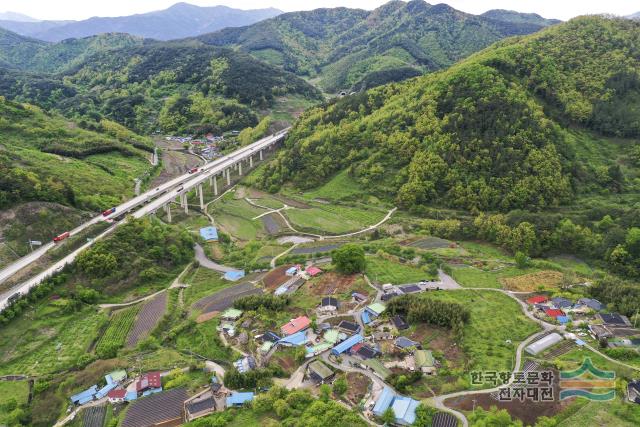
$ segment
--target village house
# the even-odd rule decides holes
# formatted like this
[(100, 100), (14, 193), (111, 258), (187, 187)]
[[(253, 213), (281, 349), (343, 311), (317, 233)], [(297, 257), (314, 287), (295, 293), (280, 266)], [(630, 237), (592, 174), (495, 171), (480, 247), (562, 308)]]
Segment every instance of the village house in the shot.
[(308, 369), (309, 378), (310, 378), (317, 384), (323, 384), (331, 381), (335, 374), (333, 371), (322, 362), (317, 359), (309, 364)]
[(311, 320), (306, 316), (299, 316), (298, 318), (292, 319), (287, 323), (281, 327), (281, 331), (284, 336), (292, 335), (296, 333), (304, 330), (308, 328), (311, 324)]
[(324, 297), (321, 301), (318, 311), (323, 314), (333, 313), (337, 311), (339, 308), (339, 302), (336, 298), (332, 297)]

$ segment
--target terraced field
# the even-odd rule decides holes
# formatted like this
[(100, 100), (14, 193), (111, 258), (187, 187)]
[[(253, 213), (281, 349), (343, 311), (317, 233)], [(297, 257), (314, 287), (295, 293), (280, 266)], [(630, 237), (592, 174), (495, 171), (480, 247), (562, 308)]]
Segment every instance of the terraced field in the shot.
[(167, 305), (167, 292), (162, 292), (145, 304), (137, 317), (133, 328), (127, 338), (127, 347), (133, 347), (141, 340), (147, 337), (165, 313)]
[(82, 427), (101, 427), (103, 426), (106, 413), (106, 406), (94, 406), (84, 409), (82, 412)]
[(133, 325), (137, 315), (140, 310), (140, 305), (119, 310), (113, 312), (110, 319), (109, 325), (98, 341), (95, 348), (96, 354), (102, 354), (112, 348), (121, 348), (125, 343), (128, 335)]

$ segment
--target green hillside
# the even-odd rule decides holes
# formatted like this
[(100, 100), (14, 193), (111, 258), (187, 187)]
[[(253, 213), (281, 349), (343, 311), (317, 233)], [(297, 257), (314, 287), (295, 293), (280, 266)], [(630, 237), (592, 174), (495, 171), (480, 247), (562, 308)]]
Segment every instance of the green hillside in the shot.
[(148, 160), (151, 143), (147, 139), (134, 134), (115, 123), (103, 120), (96, 126), (100, 129), (92, 130), (82, 129), (58, 115), (46, 113), (33, 105), (15, 103), (0, 97), (0, 133), (3, 137), (0, 146), (0, 209), (4, 209), (25, 201), (47, 201), (90, 210), (105, 208), (133, 195), (133, 179), (140, 176), (151, 167)]
[[(629, 20), (584, 17), (547, 29), (534, 35), (503, 41), (443, 72), (344, 98), (324, 107), (309, 110), (294, 128), (283, 151), (264, 176), (262, 185), (273, 190), (287, 180), (303, 188), (315, 187), (343, 168), (348, 168), (361, 184), (379, 194), (396, 195), (396, 202), (407, 208), (433, 204), (480, 210), (542, 209), (568, 202), (581, 192), (603, 189), (614, 192), (637, 189), (632, 161), (633, 141), (622, 142), (623, 157), (618, 162), (610, 147), (608, 156), (596, 155), (599, 140), (594, 133), (630, 138), (640, 137), (640, 24)], [(576, 127), (584, 131), (569, 132)]]
[(515, 22), (511, 19), (506, 21), (463, 13), (443, 4), (431, 5), (421, 0), (406, 2), (392, 1), (371, 12), (357, 9), (338, 8), (288, 13), (242, 28), (231, 28), (199, 37), (204, 43), (222, 46), (231, 46), (250, 53), (254, 56), (302, 76), (318, 80), (320, 86), (328, 92), (371, 87), (392, 81), (397, 81), (431, 71), (442, 69), (504, 37), (532, 33), (547, 23)]
[(44, 75), (16, 71), (0, 73), (0, 87), (7, 96), (20, 101), (36, 103), (46, 108), (53, 108), (68, 116), (91, 122), (106, 117), (138, 132), (149, 133), (159, 129), (167, 132), (211, 130), (217, 132), (254, 126), (258, 123), (258, 113), (274, 104), (278, 97), (295, 96), (317, 101), (321, 99), (320, 93), (302, 79), (259, 61), (246, 54), (193, 42), (146, 42), (142, 45), (112, 50), (98, 50), (60, 75)]

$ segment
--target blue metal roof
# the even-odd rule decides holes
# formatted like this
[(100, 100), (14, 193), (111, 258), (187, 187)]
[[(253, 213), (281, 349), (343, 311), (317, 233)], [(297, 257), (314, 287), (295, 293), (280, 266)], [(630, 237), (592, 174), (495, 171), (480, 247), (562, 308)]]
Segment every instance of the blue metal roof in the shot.
[(348, 338), (344, 341), (334, 347), (331, 351), (331, 354), (338, 355), (348, 350), (355, 345), (363, 341), (364, 340), (363, 335), (357, 334)]
[(91, 400), (98, 390), (98, 389), (97, 385), (94, 385), (88, 389), (81, 392), (70, 397), (70, 400), (74, 403), (78, 403), (83, 400), (85, 400), (88, 397), (90, 401)]
[(284, 337), (277, 343), (286, 344), (297, 346), (305, 344), (307, 341), (307, 339), (305, 331), (300, 331), (294, 334)]
[(163, 391), (162, 387), (158, 387), (160, 388), (152, 388), (145, 391), (142, 394), (143, 397), (146, 396), (153, 394), (159, 393)]
[(236, 270), (234, 271), (230, 271), (226, 273), (225, 272), (224, 279), (232, 281), (236, 281), (245, 276), (245, 272), (243, 271)]
[(253, 392), (234, 392), (226, 398), (226, 406), (237, 406), (242, 405), (247, 402), (253, 400), (254, 394)]
[(124, 400), (127, 401), (132, 401), (137, 399), (137, 392), (133, 391), (126, 392)]
[(370, 316), (368, 311), (364, 310), (362, 313), (361, 318), (363, 323), (365, 324), (369, 324), (371, 321)]
[(207, 241), (217, 241), (218, 239), (218, 232), (216, 227), (210, 226), (209, 227), (205, 227), (200, 229), (200, 234), (206, 242)]
[(557, 316), (556, 319), (560, 324), (564, 324), (569, 322), (571, 321), (571, 317), (567, 316)]
[(377, 400), (373, 409), (373, 413), (377, 416), (381, 416), (391, 405), (395, 397), (395, 394), (391, 388), (385, 387), (379, 396)]
[(112, 390), (117, 387), (116, 383), (111, 382), (109, 385), (109, 383), (99, 390), (95, 395), (96, 399), (100, 399), (106, 396), (108, 392)]
[(396, 396), (393, 402), (392, 406), (395, 416), (397, 423), (403, 425), (412, 425), (414, 422), (416, 417), (415, 412), (416, 409), (419, 404), (419, 402), (409, 397), (400, 396)]

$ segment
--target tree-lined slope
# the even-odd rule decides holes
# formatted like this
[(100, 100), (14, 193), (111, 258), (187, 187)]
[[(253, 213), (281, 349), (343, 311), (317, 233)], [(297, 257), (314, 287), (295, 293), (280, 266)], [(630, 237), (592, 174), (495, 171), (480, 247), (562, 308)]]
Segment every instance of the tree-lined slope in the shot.
[(592, 149), (596, 141), (579, 139), (567, 129), (576, 126), (609, 135), (628, 137), (640, 137), (640, 23), (623, 19), (584, 16), (533, 35), (503, 41), (445, 71), (398, 84), (384, 86), (308, 111), (294, 128), (287, 141), (287, 147), (263, 175), (262, 185), (273, 190), (288, 180), (302, 187), (314, 187), (346, 167), (362, 184), (380, 195), (395, 195), (400, 204), (408, 208), (436, 203), (456, 207), (481, 210), (540, 209), (568, 201), (582, 188), (605, 188), (609, 191), (621, 191), (624, 178), (619, 163), (592, 164), (579, 154)]
[(259, 58), (297, 74), (313, 78), (319, 76), (319, 85), (329, 92), (341, 89), (370, 87), (444, 68), (504, 37), (532, 33), (543, 27), (547, 23), (514, 22), (512, 16), (507, 21), (463, 13), (444, 4), (431, 5), (421, 0), (413, 0), (409, 2), (392, 1), (373, 11), (340, 8), (288, 13), (242, 28), (230, 28), (198, 37), (205, 43), (222, 46), (232, 46), (248, 52)]

